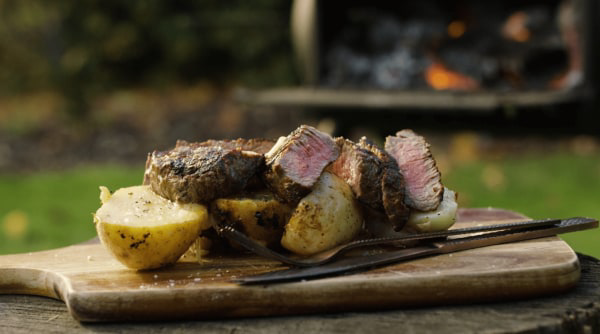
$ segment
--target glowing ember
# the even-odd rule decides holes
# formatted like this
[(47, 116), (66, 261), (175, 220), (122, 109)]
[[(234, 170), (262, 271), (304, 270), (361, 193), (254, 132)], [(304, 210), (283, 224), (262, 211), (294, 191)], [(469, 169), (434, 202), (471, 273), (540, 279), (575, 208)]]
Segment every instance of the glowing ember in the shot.
[(447, 68), (442, 64), (438, 62), (434, 62), (425, 70), (425, 78), (428, 84), (433, 88), (437, 90), (473, 90), (479, 88), (477, 81), (472, 78), (457, 72), (451, 70)]
[(448, 35), (452, 38), (459, 38), (465, 33), (466, 29), (466, 24), (462, 21), (453, 21), (448, 25), (447, 30)]

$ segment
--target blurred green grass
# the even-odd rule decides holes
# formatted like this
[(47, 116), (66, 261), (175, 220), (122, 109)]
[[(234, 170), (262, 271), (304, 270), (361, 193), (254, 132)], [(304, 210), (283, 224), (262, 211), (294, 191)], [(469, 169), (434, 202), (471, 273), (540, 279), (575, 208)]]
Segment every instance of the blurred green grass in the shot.
[(0, 221), (2, 225), (0, 231), (0, 254), (28, 252), (65, 246), (87, 240), (95, 236), (92, 214), (100, 205), (98, 185), (104, 185), (112, 189), (137, 184), (142, 181), (143, 166), (135, 167), (113, 166), (80, 167), (68, 170), (22, 174), (18, 173), (0, 175)]
[[(600, 192), (600, 155), (583, 156), (572, 153), (552, 153), (548, 154), (530, 154), (509, 158), (476, 160), (443, 168), (443, 180), (447, 186), (459, 192), (459, 202), (462, 207), (494, 207), (510, 209), (534, 218), (581, 216), (600, 218)], [(106, 185), (110, 190), (141, 183), (143, 166), (112, 166), (79, 167), (67, 170), (26, 174), (13, 173), (0, 175), (0, 254), (27, 252), (64, 246), (84, 241), (95, 236), (91, 214), (100, 206), (98, 185)], [(600, 229), (567, 234), (562, 237), (577, 251), (600, 258), (600, 248), (597, 241), (600, 236)]]
[[(574, 216), (585, 216), (600, 219), (600, 156), (564, 153), (532, 154), (510, 158), (505, 158), (500, 161), (477, 161), (451, 168), (443, 177), (445, 185), (459, 191), (459, 204), (463, 207), (494, 207), (514, 210), (536, 219), (547, 218), (562, 218)], [(577, 251), (600, 258), (600, 229), (560, 235)]]

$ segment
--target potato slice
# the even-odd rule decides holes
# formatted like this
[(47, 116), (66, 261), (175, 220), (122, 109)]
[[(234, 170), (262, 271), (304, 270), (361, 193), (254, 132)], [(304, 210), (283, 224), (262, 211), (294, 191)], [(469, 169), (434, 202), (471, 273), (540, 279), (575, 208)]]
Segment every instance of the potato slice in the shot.
[(288, 205), (279, 201), (269, 192), (259, 192), (238, 197), (216, 199), (211, 205), (211, 213), (213, 217), (218, 223), (227, 224), (233, 224), (242, 230), (246, 235), (264, 245), (271, 246), (278, 243), (283, 233), (284, 226), (287, 222), (293, 209)]
[(369, 216), (366, 226), (372, 237), (390, 237), (407, 235), (417, 233), (433, 232), (446, 230), (452, 226), (456, 220), (458, 205), (456, 199), (456, 193), (445, 187), (442, 201), (435, 210), (425, 212), (414, 210), (410, 213), (407, 223), (401, 231), (395, 231), (392, 224), (383, 216), (375, 214)]
[(306, 255), (314, 254), (351, 240), (361, 231), (363, 220), (358, 204), (355, 199), (351, 189), (342, 179), (328, 172), (324, 172), (319, 179), (311, 193), (301, 199), (294, 211), (286, 227), (281, 243), (283, 247), (297, 254)]
[(415, 211), (411, 212), (407, 223), (407, 227), (411, 227), (420, 232), (431, 232), (447, 230), (450, 227), (455, 223), (458, 206), (456, 199), (457, 196), (455, 192), (445, 187), (442, 201), (436, 209), (428, 212)]
[(174, 263), (190, 246), (198, 237), (200, 230), (210, 227), (207, 210), (205, 206), (198, 204), (180, 204), (174, 203), (154, 193), (149, 186), (134, 186), (120, 189), (111, 195), (106, 187), (101, 187), (101, 193), (100, 197), (103, 203), (94, 216), (97, 232), (101, 241), (114, 257), (129, 268), (136, 269), (150, 269), (157, 268)]

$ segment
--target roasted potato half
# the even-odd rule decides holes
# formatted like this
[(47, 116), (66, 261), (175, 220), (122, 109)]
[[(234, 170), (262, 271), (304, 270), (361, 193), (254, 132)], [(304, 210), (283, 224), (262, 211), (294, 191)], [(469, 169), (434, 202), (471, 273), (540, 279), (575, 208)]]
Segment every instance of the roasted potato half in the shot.
[(149, 186), (136, 186), (118, 189), (112, 196), (106, 187), (101, 187), (101, 197), (102, 205), (93, 216), (99, 238), (102, 243), (114, 257), (129, 268), (138, 269), (150, 269), (157, 268), (174, 263), (190, 246), (198, 237), (200, 231), (210, 227), (207, 208), (203, 205), (197, 204), (180, 204), (174, 203), (154, 193)]
[(328, 172), (324, 172), (310, 193), (301, 200), (293, 212), (285, 228), (285, 232), (281, 241), (282, 246), (294, 253), (302, 255), (310, 255), (326, 250), (337, 245), (351, 241), (361, 230), (363, 219), (359, 207), (349, 186), (340, 178)]
[(266, 246), (278, 245), (284, 230), (284, 226), (287, 222), (293, 209), (288, 205), (278, 201), (275, 198), (270, 192), (265, 191), (245, 195), (240, 197), (224, 198), (218, 199), (212, 202), (211, 207), (211, 214), (216, 224), (233, 224), (236, 228), (240, 228), (246, 235)]

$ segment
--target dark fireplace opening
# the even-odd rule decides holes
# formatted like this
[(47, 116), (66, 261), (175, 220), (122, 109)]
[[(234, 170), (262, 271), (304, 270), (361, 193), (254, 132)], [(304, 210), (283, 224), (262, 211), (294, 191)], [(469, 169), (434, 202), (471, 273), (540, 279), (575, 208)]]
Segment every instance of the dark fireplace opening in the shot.
[(423, 89), (428, 90), (478, 91), (485, 90), (501, 91), (548, 90), (572, 89), (582, 83), (582, 47), (579, 36), (581, 28), (575, 1), (483, 1), (467, 0), (457, 1), (425, 0), (406, 2), (379, 2), (355, 0), (344, 2), (344, 6), (331, 2), (319, 2), (319, 52), (318, 86), (330, 88), (345, 88), (395, 90)]
[[(291, 17), (292, 39), (302, 81), (300, 86), (241, 92), (240, 99), (250, 104), (298, 108), (342, 117), (355, 112), (368, 114), (367, 118), (373, 118), (376, 112), (410, 115), (427, 119), (428, 115), (446, 113), (450, 118), (465, 114), (482, 116), (482, 123), (490, 122), (485, 117), (532, 124), (541, 120), (558, 119), (556, 125), (581, 124), (588, 126), (599, 124), (598, 101), (600, 82), (599, 68), (596, 59), (600, 59), (600, 2), (593, 0), (429, 0), (407, 1), (352, 0), (341, 2), (310, 0), (294, 0)], [(570, 122), (562, 122), (559, 116), (564, 113)], [(525, 119), (513, 117), (521, 112)], [(538, 117), (545, 114), (553, 117)]]

